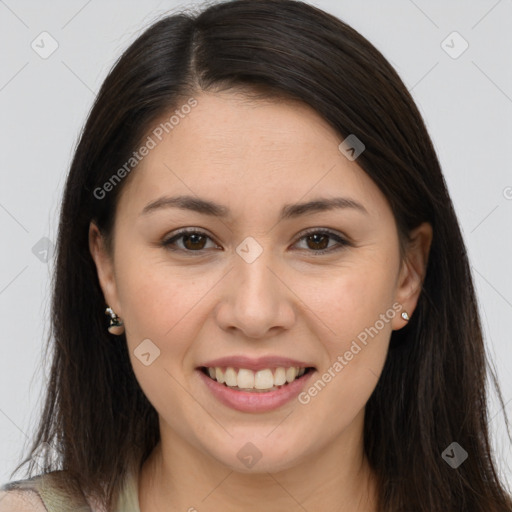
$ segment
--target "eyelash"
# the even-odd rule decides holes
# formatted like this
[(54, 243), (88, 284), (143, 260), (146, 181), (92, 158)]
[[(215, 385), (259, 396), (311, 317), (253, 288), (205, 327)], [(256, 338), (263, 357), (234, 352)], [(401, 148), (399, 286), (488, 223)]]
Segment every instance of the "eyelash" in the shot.
[[(302, 235), (299, 239), (298, 242), (310, 236), (315, 234), (328, 236), (337, 242), (338, 246), (320, 250), (308, 250), (315, 255), (322, 255), (340, 250), (345, 247), (352, 246), (352, 244), (334, 232), (324, 229), (313, 228), (302, 233)], [(188, 253), (198, 253), (199, 256), (204, 253), (207, 249), (201, 249), (196, 251), (172, 247), (174, 243), (185, 235), (196, 234), (206, 237), (213, 241), (213, 240), (207, 233), (195, 228), (186, 228), (188, 229), (183, 229), (175, 233), (172, 237), (167, 239), (162, 242), (162, 246), (171, 251), (180, 251)]]

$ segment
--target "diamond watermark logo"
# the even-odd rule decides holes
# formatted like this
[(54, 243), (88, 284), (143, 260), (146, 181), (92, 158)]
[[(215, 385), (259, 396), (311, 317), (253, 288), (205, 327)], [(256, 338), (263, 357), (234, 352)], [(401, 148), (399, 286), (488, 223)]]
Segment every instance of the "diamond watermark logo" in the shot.
[(253, 443), (247, 442), (239, 451), (237, 454), (237, 458), (249, 469), (253, 467), (262, 457), (262, 453)]
[(42, 263), (47, 263), (52, 256), (54, 251), (54, 245), (52, 241), (46, 237), (42, 237), (32, 248), (32, 252)]
[(357, 159), (365, 150), (365, 145), (355, 134), (351, 134), (341, 142), (338, 147), (340, 151), (349, 161), (353, 161)]
[(244, 259), (247, 263), (252, 263), (262, 254), (263, 250), (261, 246), (254, 238), (250, 236), (246, 238), (237, 246), (236, 250), (237, 254)]
[(468, 49), (469, 45), (467, 41), (463, 38), (461, 34), (456, 31), (452, 31), (441, 43), (441, 48), (453, 59), (457, 59)]
[(450, 465), (454, 469), (458, 468), (468, 457), (468, 453), (456, 442), (453, 442), (443, 451), (442, 456), (446, 463)]
[(160, 349), (149, 339), (145, 339), (134, 349), (134, 355), (140, 360), (142, 364), (146, 366), (150, 366), (160, 355)]
[(59, 454), (55, 448), (47, 442), (42, 442), (34, 451), (31, 457), (40, 472), (44, 472), (46, 470), (45, 465), (45, 456), (52, 462), (56, 462), (59, 458)]
[(59, 45), (57, 41), (47, 31), (43, 31), (32, 41), (31, 46), (34, 51), (43, 59), (47, 59), (58, 49)]

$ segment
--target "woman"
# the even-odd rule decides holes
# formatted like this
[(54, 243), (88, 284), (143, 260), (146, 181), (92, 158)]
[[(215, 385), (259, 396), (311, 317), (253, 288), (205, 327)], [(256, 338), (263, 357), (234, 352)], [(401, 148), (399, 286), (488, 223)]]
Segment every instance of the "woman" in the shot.
[(309, 5), (289, 0), (241, 0), (213, 5), (197, 15), (172, 15), (151, 26), (123, 55), (104, 82), (77, 148), (66, 186), (61, 216), (53, 307), (53, 363), (46, 404), (30, 457), (43, 446), (43, 474), (5, 485), (0, 510), (18, 511), (29, 500), (29, 510), (62, 510), (64, 505), (75, 509), (154, 512), (162, 510), (262, 510), (413, 511), (511, 511), (512, 502), (497, 474), (487, 430), (485, 354), (475, 295), (464, 243), (432, 143), (413, 100), (392, 67), (368, 41), (341, 21)]

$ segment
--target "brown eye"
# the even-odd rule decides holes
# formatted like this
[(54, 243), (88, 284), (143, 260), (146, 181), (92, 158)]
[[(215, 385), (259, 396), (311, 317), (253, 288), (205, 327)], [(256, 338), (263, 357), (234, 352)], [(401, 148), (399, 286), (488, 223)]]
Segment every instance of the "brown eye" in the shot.
[(206, 241), (206, 237), (201, 234), (186, 234), (182, 236), (183, 244), (187, 249), (192, 250), (199, 250), (203, 249)]
[[(207, 234), (197, 230), (186, 230), (184, 231), (180, 231), (170, 238), (162, 242), (163, 246), (170, 250), (188, 252), (199, 252), (211, 248), (216, 248), (218, 247)], [(208, 241), (211, 241), (212, 245), (207, 248)]]
[(309, 248), (315, 250), (322, 250), (327, 248), (329, 243), (329, 236), (325, 234), (315, 234), (305, 237)]
[[(300, 238), (299, 242), (305, 241), (305, 250), (316, 255), (320, 255), (338, 250), (350, 245), (352, 244), (335, 233), (330, 231), (316, 229), (318, 230), (312, 230)], [(332, 244), (329, 242), (335, 242)]]

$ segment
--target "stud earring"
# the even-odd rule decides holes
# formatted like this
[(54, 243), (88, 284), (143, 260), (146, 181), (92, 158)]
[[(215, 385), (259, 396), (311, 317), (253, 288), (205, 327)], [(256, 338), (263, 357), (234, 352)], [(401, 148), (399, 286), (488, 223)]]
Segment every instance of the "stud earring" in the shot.
[(110, 316), (110, 324), (108, 330), (111, 334), (118, 335), (123, 334), (124, 330), (124, 326), (123, 322), (112, 309), (113, 308), (107, 307), (104, 313)]
[(410, 318), (407, 312), (405, 312), (405, 311), (401, 313), (401, 317), (406, 321), (409, 321), (410, 319)]

